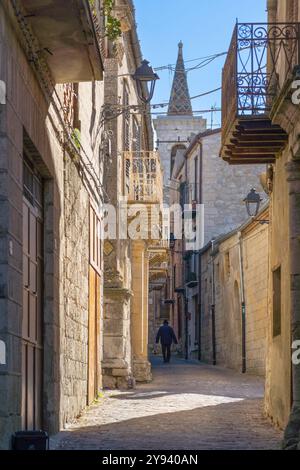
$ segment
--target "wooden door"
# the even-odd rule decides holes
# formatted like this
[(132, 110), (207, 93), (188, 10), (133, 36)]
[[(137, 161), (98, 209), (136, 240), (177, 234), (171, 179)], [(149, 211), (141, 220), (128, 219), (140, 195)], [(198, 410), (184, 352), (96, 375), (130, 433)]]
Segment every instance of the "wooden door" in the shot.
[(97, 396), (100, 385), (100, 342), (101, 288), (101, 265), (102, 261), (101, 252), (101, 242), (100, 229), (101, 225), (100, 218), (95, 210), (91, 205), (90, 210), (90, 255), (89, 278), (89, 310), (88, 333), (88, 386), (87, 401), (90, 405)]
[(99, 353), (99, 343), (100, 333), (99, 329), (100, 309), (100, 277), (94, 269), (90, 266), (89, 273), (89, 316), (88, 339), (88, 404), (90, 404), (97, 396), (99, 389), (98, 385), (100, 360)]
[(35, 173), (33, 168), (24, 162), (24, 188), (23, 211), (23, 301), (22, 324), (22, 429), (38, 429), (42, 427), (42, 382), (43, 360), (43, 249), (42, 191), (42, 181)]

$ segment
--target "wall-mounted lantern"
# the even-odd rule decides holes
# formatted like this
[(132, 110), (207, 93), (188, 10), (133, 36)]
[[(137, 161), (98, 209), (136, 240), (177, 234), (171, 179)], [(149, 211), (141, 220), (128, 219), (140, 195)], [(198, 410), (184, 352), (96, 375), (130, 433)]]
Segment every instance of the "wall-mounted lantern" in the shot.
[[(141, 65), (136, 71), (132, 78), (136, 81), (138, 93), (140, 100), (146, 104), (150, 103), (153, 96), (156, 82), (159, 78), (157, 74), (155, 73), (147, 60), (143, 60)], [(149, 86), (149, 90), (147, 98), (144, 95), (143, 84), (145, 83)]]
[[(244, 200), (246, 207), (248, 215), (254, 220), (255, 220), (259, 212), (262, 200), (263, 200), (255, 188), (252, 188)], [(269, 224), (269, 220), (258, 219), (257, 222), (261, 224)]]
[(262, 200), (260, 196), (257, 192), (255, 188), (252, 188), (244, 200), (246, 207), (248, 215), (253, 218), (257, 216), (259, 211), (261, 202)]

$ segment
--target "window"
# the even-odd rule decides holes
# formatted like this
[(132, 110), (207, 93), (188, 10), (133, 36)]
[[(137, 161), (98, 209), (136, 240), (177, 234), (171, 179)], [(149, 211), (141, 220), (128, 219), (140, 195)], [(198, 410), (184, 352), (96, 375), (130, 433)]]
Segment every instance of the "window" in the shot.
[[(129, 151), (130, 149), (130, 114), (129, 109), (124, 112), (123, 117), (123, 150), (125, 151)], [(128, 108), (129, 104), (129, 95), (127, 86), (126, 82), (124, 82), (123, 87), (123, 106)]]
[(187, 204), (187, 183), (185, 182), (184, 182), (180, 183), (179, 193), (180, 195), (180, 205), (183, 211), (184, 209), (184, 205)]
[(90, 263), (99, 274), (101, 274), (101, 265), (102, 261), (101, 256), (101, 222), (100, 218), (92, 206), (90, 206)]
[(23, 168), (23, 193), (25, 197), (31, 204), (33, 206), (37, 207), (40, 211), (42, 210), (43, 200), (42, 179), (40, 175), (32, 163), (24, 153)]
[(229, 251), (225, 253), (225, 272), (228, 279), (230, 276), (231, 267), (230, 260), (230, 255)]
[(141, 128), (136, 118), (134, 116), (133, 118), (133, 149), (135, 152), (140, 153), (141, 151)]
[(170, 169), (171, 173), (170, 173), (172, 176), (172, 173), (176, 159), (176, 157), (177, 151), (182, 150), (182, 151), (187, 149), (186, 148), (185, 145), (181, 144), (180, 144), (173, 146), (171, 153), (171, 163), (170, 161), (171, 171)]
[(273, 337), (277, 337), (277, 336), (281, 335), (281, 267), (280, 267), (273, 271)]
[(194, 183), (193, 196), (193, 200), (198, 202), (198, 155), (197, 155), (194, 160)]

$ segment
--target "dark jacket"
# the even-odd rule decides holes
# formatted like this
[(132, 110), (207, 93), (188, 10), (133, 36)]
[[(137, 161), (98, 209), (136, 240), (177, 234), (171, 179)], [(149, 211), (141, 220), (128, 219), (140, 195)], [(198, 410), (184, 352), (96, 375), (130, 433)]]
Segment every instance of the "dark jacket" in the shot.
[(167, 345), (171, 345), (173, 341), (176, 344), (178, 344), (178, 342), (174, 332), (172, 328), (168, 325), (164, 325), (159, 328), (156, 338), (156, 342), (158, 345), (159, 341), (160, 340), (161, 340), (161, 344)]

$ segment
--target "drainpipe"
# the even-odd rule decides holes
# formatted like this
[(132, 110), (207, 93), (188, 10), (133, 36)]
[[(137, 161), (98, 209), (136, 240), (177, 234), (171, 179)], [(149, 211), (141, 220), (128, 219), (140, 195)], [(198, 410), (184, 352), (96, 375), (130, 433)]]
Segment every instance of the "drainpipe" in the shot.
[[(186, 284), (187, 276), (186, 261), (185, 259), (184, 262), (184, 268), (183, 272), (184, 276), (184, 306), (185, 328), (185, 360), (189, 360), (189, 336), (188, 338), (189, 330), (188, 305), (187, 287)], [(188, 177), (187, 160), (188, 158), (186, 153), (184, 156), (185, 159), (184, 164), (185, 183), (186, 183), (185, 189), (184, 200), (184, 204), (188, 203), (187, 202), (188, 186)], [(185, 238), (184, 240), (184, 246), (182, 246), (182, 249), (183, 253), (186, 253), (186, 249)]]
[[(202, 257), (200, 252), (198, 256), (198, 306), (199, 310), (198, 314), (199, 316), (198, 335), (199, 339), (198, 340), (198, 360), (201, 361), (202, 357), (202, 346), (201, 342), (202, 328), (201, 321), (202, 323)], [(203, 150), (202, 141), (198, 141), (200, 153), (199, 164), (199, 188), (198, 186), (199, 193), (199, 203), (202, 204), (203, 202), (203, 186), (202, 182), (203, 178)]]
[(245, 299), (244, 276), (244, 270), (243, 255), (242, 236), (241, 232), (238, 232), (238, 236), (239, 244), (238, 242), (239, 252), (240, 277), (240, 282), (241, 286), (240, 290), (241, 296), (241, 305), (242, 325), (242, 373), (246, 373), (246, 306)]
[(212, 240), (211, 245), (212, 255), (211, 253), (212, 261), (212, 293), (211, 291), (212, 299), (211, 307), (212, 325), (212, 354), (213, 364), (215, 367), (216, 363), (216, 332), (215, 311), (215, 265), (214, 260), (215, 262), (214, 253), (214, 240)]
[(199, 316), (198, 333), (198, 360), (201, 361), (202, 357), (202, 347), (201, 343), (202, 339), (201, 340), (202, 329), (201, 320), (202, 322), (201, 308), (202, 310), (201, 297), (202, 293), (201, 288), (202, 290), (202, 282), (201, 284), (202, 277), (202, 261), (201, 252), (198, 256), (198, 305), (199, 311), (197, 312)]
[(189, 328), (188, 307), (188, 301), (186, 289), (187, 290), (185, 287), (184, 301), (185, 311), (185, 360), (188, 360), (189, 358), (189, 345), (188, 338)]

